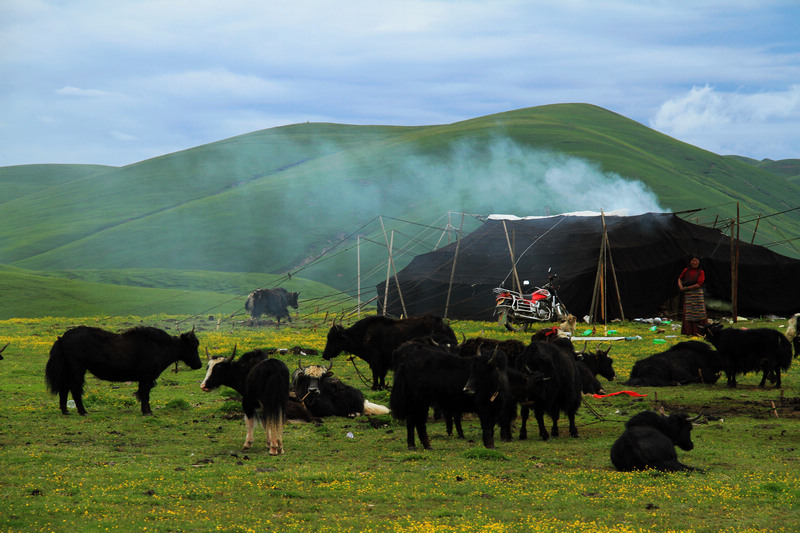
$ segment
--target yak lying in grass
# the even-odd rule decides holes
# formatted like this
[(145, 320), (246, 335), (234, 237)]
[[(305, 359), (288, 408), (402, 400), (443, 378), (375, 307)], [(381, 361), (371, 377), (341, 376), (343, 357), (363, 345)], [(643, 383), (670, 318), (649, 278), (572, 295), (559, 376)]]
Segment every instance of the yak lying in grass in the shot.
[(625, 384), (631, 386), (652, 386), (656, 387), (680, 385), (699, 382), (709, 384), (715, 384), (718, 380), (723, 366), (723, 362), (719, 354), (708, 344), (701, 341), (685, 341), (676, 344), (665, 351), (650, 356), (635, 363), (631, 371), (630, 378)]
[(610, 457), (615, 468), (620, 471), (628, 471), (652, 469), (665, 472), (676, 471), (691, 471), (699, 469), (681, 463), (678, 459), (674, 447), (677, 446), (689, 452), (694, 446), (690, 436), (693, 424), (701, 415), (691, 418), (684, 414), (672, 414), (668, 417), (653, 411), (644, 411), (635, 415), (625, 423), (625, 432), (611, 446)]

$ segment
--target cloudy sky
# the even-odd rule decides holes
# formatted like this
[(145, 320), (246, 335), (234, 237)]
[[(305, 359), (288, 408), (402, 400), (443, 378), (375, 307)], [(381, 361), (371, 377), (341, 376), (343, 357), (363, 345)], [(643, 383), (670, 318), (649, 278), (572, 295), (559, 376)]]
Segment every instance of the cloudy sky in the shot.
[(88, 163), (122, 165), (260, 129), (307, 121), (355, 124), (427, 125), (449, 123), (503, 111), (555, 103), (580, 102), (598, 105), (684, 141), (720, 154), (738, 154), (760, 159), (800, 158), (800, 3), (795, 0), (473, 0), (291, 0), (0, 0), (0, 166), (35, 163)]

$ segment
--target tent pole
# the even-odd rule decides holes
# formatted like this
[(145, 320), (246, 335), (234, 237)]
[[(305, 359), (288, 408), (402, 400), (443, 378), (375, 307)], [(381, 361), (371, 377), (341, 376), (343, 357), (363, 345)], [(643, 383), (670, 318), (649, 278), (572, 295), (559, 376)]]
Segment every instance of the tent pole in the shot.
[(506, 239), (510, 255), (512, 265), (512, 269), (516, 290), (521, 293), (522, 291), (516, 267), (513, 248), (512, 248), (507, 229), (506, 221), (503, 219), (503, 225)]
[(590, 307), (590, 322), (595, 323), (597, 314), (596, 316), (601, 276), (601, 270), (603, 262), (603, 248), (601, 240), (600, 252), (596, 274), (595, 284), (594, 284), (592, 300)]
[(733, 298), (733, 308), (735, 316), (738, 316), (738, 287), (739, 253), (740, 225), (740, 209), (739, 202), (737, 202), (736, 223), (735, 259), (734, 265)]
[(606, 236), (604, 232), (603, 238), (602, 259), (602, 265), (601, 270), (602, 272), (600, 292), (601, 315), (604, 326), (607, 322), (607, 304), (606, 297), (607, 277), (606, 264), (607, 260), (606, 255), (607, 250), (605, 244)]
[(751, 244), (753, 244), (756, 236), (759, 223), (763, 213), (759, 213), (756, 222), (753, 232), (753, 235), (751, 239)]
[(614, 263), (611, 251), (610, 244), (607, 233), (607, 227), (605, 223), (604, 214), (601, 213), (603, 218), (604, 238), (604, 243), (607, 249), (608, 258), (613, 281), (619, 305), (621, 320), (624, 321), (625, 319), (621, 296), (615, 270)]
[[(385, 283), (384, 303), (383, 308), (383, 316), (386, 316), (387, 311), (388, 299), (389, 281), (390, 283), (391, 265), (387, 259), (387, 271)], [(391, 257), (391, 247), (393, 243), (393, 238), (391, 243), (389, 245), (389, 254)], [(385, 232), (384, 228), (384, 237), (386, 237)]]
[(735, 231), (734, 233), (735, 225), (735, 219), (730, 219), (730, 260), (731, 292), (731, 301), (732, 307), (731, 311), (732, 315), (732, 323), (737, 323), (736, 297), (735, 294), (736, 290), (735, 269)]
[(457, 238), (456, 246), (448, 289), (445, 307), (444, 317), (442, 318), (447, 319), (449, 310), (449, 305), (450, 301), (453, 282), (459, 251), (461, 239), (461, 233), (463, 229), (464, 213), (462, 213), (461, 224)]
[[(394, 230), (392, 230), (391, 235), (391, 245), (387, 240), (387, 244), (389, 252), (389, 266), (393, 275), (396, 285), (403, 312), (403, 317), (408, 317), (402, 293), (393, 259), (393, 254), (392, 249), (394, 234)], [(381, 224), (383, 229), (383, 220), (381, 216)], [(385, 227), (384, 230), (384, 236), (386, 240)], [(388, 273), (387, 275), (387, 285), (388, 283)]]
[(361, 319), (361, 271), (360, 248), (360, 233), (357, 237), (357, 300), (358, 318)]

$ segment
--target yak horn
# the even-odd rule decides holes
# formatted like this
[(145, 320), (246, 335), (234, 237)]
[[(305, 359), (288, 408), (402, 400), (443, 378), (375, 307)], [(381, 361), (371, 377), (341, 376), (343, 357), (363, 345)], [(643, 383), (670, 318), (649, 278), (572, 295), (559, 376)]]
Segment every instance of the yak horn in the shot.
[(325, 366), (326, 372), (326, 373), (331, 371), (333, 364), (333, 359), (331, 359), (329, 360), (329, 364), (326, 368)]
[(1, 350), (0, 348), (0, 353), (2, 353), (10, 344), (10, 342), (8, 342)]
[(298, 360), (298, 367), (300, 370), (304, 370), (304, 368), (302, 364), (302, 359), (299, 355)]
[(703, 416), (703, 412), (701, 411), (698, 415), (692, 418), (687, 417), (687, 421), (690, 422), (694, 422), (698, 420)]
[(499, 346), (497, 345), (496, 345), (491, 357), (490, 358), (488, 362), (489, 364), (494, 363), (495, 358), (496, 358)]
[(234, 358), (236, 354), (237, 346), (237, 344), (235, 344), (232, 352), (231, 355), (226, 358), (225, 359), (223, 362), (231, 362)]

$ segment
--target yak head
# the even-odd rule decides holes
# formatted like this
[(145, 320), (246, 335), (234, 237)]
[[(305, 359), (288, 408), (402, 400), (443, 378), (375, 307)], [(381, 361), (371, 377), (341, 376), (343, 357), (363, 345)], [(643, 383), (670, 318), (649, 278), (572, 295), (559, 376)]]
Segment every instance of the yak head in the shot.
[(490, 388), (498, 391), (498, 384), (501, 379), (500, 373), (507, 371), (507, 355), (496, 346), (492, 353), (483, 353), (479, 351), (478, 355), (472, 359), (470, 375), (467, 382), (463, 388), (463, 392), (470, 395), (474, 395), (481, 384), (491, 380)]
[(292, 307), (297, 310), (299, 303), (298, 305), (299, 292), (289, 292), (287, 295), (287, 305)]
[(600, 348), (596, 349), (598, 350), (586, 352), (586, 344), (583, 350), (577, 354), (579, 359), (583, 360), (593, 373), (598, 374), (610, 381), (614, 381), (616, 375), (613, 366), (613, 359), (608, 355), (612, 348), (610, 343), (607, 351)]
[(702, 416), (702, 413), (691, 419), (688, 415), (681, 413), (672, 413), (667, 420), (667, 424), (670, 429), (670, 437), (673, 443), (682, 449), (688, 451), (693, 449), (693, 443), (691, 439), (691, 431), (695, 422)]
[(317, 365), (303, 366), (299, 359), (298, 368), (292, 373), (292, 386), (298, 398), (301, 402), (307, 399), (308, 396), (317, 396), (321, 393), (320, 388), (320, 381), (333, 375), (332, 369), (332, 363), (328, 366)]
[(709, 324), (699, 326), (699, 332), (706, 340), (712, 344), (718, 339), (719, 335), (723, 330), (723, 325), (720, 323), (707, 323)]
[(322, 355), (323, 359), (330, 360), (346, 350), (348, 340), (346, 335), (345, 328), (339, 324), (334, 324), (329, 331), (327, 337), (326, 345)]
[(195, 334), (193, 326), (191, 331), (180, 335), (181, 350), (182, 354), (181, 360), (189, 367), (194, 370), (198, 369), (202, 367), (202, 363), (198, 352), (199, 342)]
[(235, 345), (230, 356), (224, 357), (211, 357), (206, 348), (207, 364), (207, 372), (205, 377), (200, 386), (203, 391), (208, 392), (217, 388), (226, 383), (228, 380), (231, 364), (236, 354), (236, 345)]

